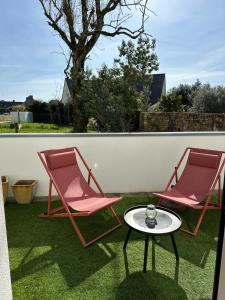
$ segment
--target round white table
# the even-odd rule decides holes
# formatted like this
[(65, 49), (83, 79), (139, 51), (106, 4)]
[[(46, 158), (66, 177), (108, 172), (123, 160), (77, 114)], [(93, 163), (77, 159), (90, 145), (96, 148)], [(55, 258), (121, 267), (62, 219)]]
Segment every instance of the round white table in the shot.
[(171, 240), (173, 245), (176, 260), (179, 260), (179, 257), (175, 240), (174, 236), (174, 232), (176, 232), (181, 227), (182, 221), (179, 215), (172, 211), (163, 207), (158, 206), (156, 207), (157, 213), (156, 219), (158, 224), (153, 228), (149, 228), (146, 224), (145, 220), (147, 215), (145, 214), (147, 205), (141, 205), (139, 206), (132, 207), (125, 211), (124, 215), (124, 219), (129, 228), (124, 244), (123, 249), (126, 249), (132, 230), (135, 230), (144, 234), (145, 236), (144, 262), (143, 267), (143, 272), (146, 273), (148, 252), (149, 238), (151, 237), (152, 240), (155, 241), (155, 236), (164, 235), (168, 234), (171, 236)]

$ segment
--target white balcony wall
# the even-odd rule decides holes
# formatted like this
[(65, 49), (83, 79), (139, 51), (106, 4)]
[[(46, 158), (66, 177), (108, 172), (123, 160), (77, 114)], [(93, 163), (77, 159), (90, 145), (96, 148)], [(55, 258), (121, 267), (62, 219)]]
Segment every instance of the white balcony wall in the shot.
[(38, 151), (54, 148), (77, 146), (80, 150), (106, 193), (125, 193), (159, 191), (163, 189), (177, 162), (184, 150), (187, 146), (225, 150), (225, 132), (205, 132), (203, 133), (143, 133), (121, 134), (90, 134), (86, 135), (78, 134), (19, 134), (10, 135), (4, 134), (0, 135), (0, 174), (9, 176), (10, 184), (19, 179), (38, 179), (38, 185), (37, 196), (46, 196), (48, 192), (48, 177), (37, 155)]

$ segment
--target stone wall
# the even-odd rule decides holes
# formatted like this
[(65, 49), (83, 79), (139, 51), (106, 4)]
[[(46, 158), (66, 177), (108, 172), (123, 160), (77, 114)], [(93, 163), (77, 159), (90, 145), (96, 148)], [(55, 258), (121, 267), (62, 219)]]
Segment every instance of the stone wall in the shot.
[(187, 113), (173, 112), (169, 113), (159, 112), (154, 113), (146, 112), (141, 112), (140, 114), (139, 127), (141, 131), (149, 132), (153, 132), (157, 131), (159, 132), (174, 131), (225, 131), (225, 113)]

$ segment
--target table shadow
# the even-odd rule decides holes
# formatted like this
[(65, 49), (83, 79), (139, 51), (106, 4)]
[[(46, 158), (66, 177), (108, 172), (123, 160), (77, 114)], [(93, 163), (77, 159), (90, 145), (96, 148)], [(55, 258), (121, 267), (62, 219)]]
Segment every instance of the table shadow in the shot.
[(174, 280), (169, 277), (157, 272), (153, 271), (149, 271), (144, 274), (141, 270), (140, 272), (136, 272), (128, 275), (121, 283), (118, 288), (115, 299), (119, 300), (124, 299), (128, 300), (130, 299), (134, 300), (145, 299), (163, 299), (172, 300), (176, 299), (184, 300), (188, 299), (186, 293), (178, 283)]
[[(186, 293), (178, 283), (179, 273), (179, 261), (176, 261), (174, 275), (173, 279), (163, 274), (156, 272), (155, 265), (155, 247), (153, 241), (152, 248), (152, 270), (150, 270), (145, 273), (141, 271), (133, 273), (130, 273), (128, 260), (126, 250), (123, 250), (124, 260), (125, 274), (126, 276), (119, 286), (117, 292), (115, 299), (124, 299), (128, 300), (130, 299), (134, 300), (145, 299), (164, 299), (171, 300), (175, 299), (179, 300), (184, 300), (188, 299)], [(132, 289), (132, 293), (130, 292)]]

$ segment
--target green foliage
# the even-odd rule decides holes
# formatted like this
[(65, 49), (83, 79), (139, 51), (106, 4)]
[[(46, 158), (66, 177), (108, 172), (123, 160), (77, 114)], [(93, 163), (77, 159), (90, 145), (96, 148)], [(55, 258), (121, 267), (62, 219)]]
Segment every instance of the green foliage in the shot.
[(225, 88), (224, 86), (220, 86), (212, 87), (208, 84), (203, 84), (197, 91), (193, 99), (193, 105), (191, 109), (190, 110), (191, 112), (200, 113), (225, 113)]
[(148, 110), (149, 94), (149, 90), (151, 82), (151, 75), (152, 71), (157, 71), (159, 66), (158, 59), (155, 51), (156, 41), (157, 40), (146, 37), (139, 36), (136, 47), (132, 41), (127, 42), (123, 41), (120, 47), (118, 48), (119, 52), (119, 57), (114, 60), (121, 70), (123, 75), (135, 88), (139, 90), (139, 100), (142, 110)]
[[(152, 71), (158, 69), (158, 64), (157, 57), (155, 53), (155, 40), (151, 40), (147, 38), (140, 37), (136, 45), (131, 41), (125, 42), (124, 40), (119, 48), (119, 56), (115, 61), (113, 67), (109, 68), (104, 64), (95, 76), (89, 69), (85, 71), (82, 78), (78, 79), (82, 81), (80, 93), (75, 97), (79, 107), (83, 115), (87, 118), (93, 118), (96, 122), (96, 129), (102, 131), (131, 131), (136, 129), (137, 125), (137, 114), (147, 102), (149, 94), (149, 90), (151, 78), (150, 75)], [(141, 82), (141, 90), (136, 86)]]
[(154, 39), (151, 40), (147, 37), (139, 37), (136, 45), (130, 40), (126, 43), (123, 39), (121, 46), (118, 47), (119, 53), (119, 58), (113, 60), (118, 63), (120, 67), (123, 71), (124, 75), (129, 76), (136, 78), (143, 79), (146, 75), (150, 75), (152, 71), (157, 70), (159, 66), (158, 59), (157, 54), (156, 56), (155, 50), (156, 40)]
[(2, 114), (4, 115), (0, 115), (0, 121), (11, 121), (11, 117), (10, 114)]
[(23, 105), (14, 105), (16, 106), (12, 106), (11, 111), (16, 112), (22, 112), (26, 111), (26, 107)]
[(48, 112), (48, 103), (36, 100), (35, 99), (31, 105), (30, 103), (29, 110), (30, 111), (34, 113), (43, 113)]
[(149, 107), (147, 111), (150, 112), (160, 112), (161, 111), (160, 108), (160, 101), (159, 101), (155, 103)]
[(179, 112), (184, 111), (184, 106), (182, 104), (182, 97), (181, 95), (177, 96), (178, 95), (169, 94), (171, 95), (163, 96), (159, 104), (159, 107), (160, 111), (165, 112)]
[(225, 87), (221, 86), (211, 87), (210, 84), (202, 84), (198, 79), (194, 84), (190, 85), (186, 84), (182, 84), (170, 90), (166, 98), (164, 97), (161, 101), (159, 107), (160, 111), (186, 111), (198, 113), (225, 113)]
[(195, 83), (191, 85), (187, 84), (181, 84), (178, 86), (171, 89), (168, 93), (168, 95), (179, 96), (183, 97), (182, 98), (182, 104), (190, 107), (191, 106), (192, 106), (193, 99), (197, 91), (201, 86), (201, 82), (198, 80), (197, 79)]
[(98, 72), (97, 76), (92, 75), (87, 79), (85, 84), (82, 89), (81, 95), (83, 103), (85, 103), (85, 111), (90, 113), (88, 115), (96, 120), (97, 130), (104, 131), (129, 131), (133, 129), (135, 120), (135, 116), (138, 109), (138, 94), (134, 86), (130, 84), (124, 77), (121, 77), (117, 68), (112, 68), (110, 69), (104, 66)]

